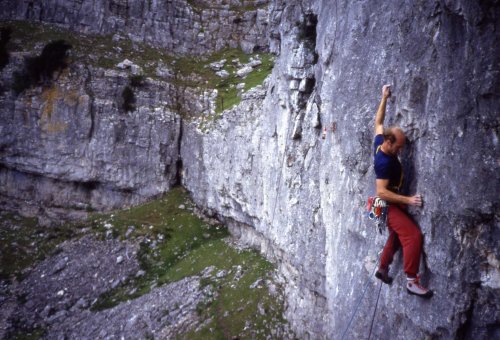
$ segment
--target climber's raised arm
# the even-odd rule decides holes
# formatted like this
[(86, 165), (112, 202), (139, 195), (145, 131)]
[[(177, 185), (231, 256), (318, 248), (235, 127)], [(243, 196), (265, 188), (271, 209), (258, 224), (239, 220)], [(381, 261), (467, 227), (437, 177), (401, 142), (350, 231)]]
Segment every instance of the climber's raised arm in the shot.
[(382, 134), (383, 134), (383, 125), (385, 116), (386, 106), (387, 99), (389, 98), (391, 94), (390, 85), (384, 85), (382, 89), (382, 97), (376, 114), (375, 121), (375, 135)]

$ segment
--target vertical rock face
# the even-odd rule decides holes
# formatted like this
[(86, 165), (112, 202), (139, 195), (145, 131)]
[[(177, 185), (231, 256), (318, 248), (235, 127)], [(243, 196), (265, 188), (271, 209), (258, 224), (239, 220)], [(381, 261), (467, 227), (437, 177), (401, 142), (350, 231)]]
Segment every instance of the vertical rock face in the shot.
[[(288, 318), (300, 338), (340, 338), (344, 332), (353, 338), (367, 338), (373, 314), (375, 319), (372, 331), (373, 338), (496, 338), (500, 332), (500, 268), (498, 188), (499, 66), (499, 5), (495, 2), (448, 1), (422, 2), (321, 1), (271, 2), (267, 13), (258, 1), (246, 14), (233, 9), (238, 3), (198, 1), (107, 2), (6, 1), (8, 18), (28, 18), (61, 24), (76, 30), (105, 33), (126, 32), (131, 38), (162, 45), (177, 53), (217, 50), (223, 40), (250, 50), (265, 46), (279, 55), (273, 73), (263, 85), (246, 93), (242, 103), (202, 130), (196, 123), (183, 123), (181, 135), (179, 118), (168, 110), (169, 97), (157, 87), (138, 94), (138, 111), (123, 116), (114, 105), (123, 76), (103, 71), (75, 69), (54, 87), (16, 99), (2, 97), (2, 147), (2, 188), (17, 200), (40, 194), (36, 199), (64, 206), (64, 202), (80, 202), (95, 208), (126, 191), (130, 201), (167, 190), (175, 178), (178, 147), (182, 161), (181, 179), (199, 205), (229, 223), (233, 233), (275, 259), (287, 280)], [(372, 162), (373, 121), (383, 83), (393, 84), (393, 94), (387, 109), (386, 125), (398, 124), (407, 132), (408, 142), (403, 158), (408, 193), (421, 192), (425, 203), (423, 209), (410, 209), (424, 235), (425, 257), (421, 264), (422, 280), (437, 292), (429, 302), (406, 294), (400, 254), (391, 270), (396, 283), (382, 288), (376, 314), (374, 310), (378, 285), (372, 275), (387, 235), (379, 236), (364, 214), (365, 199), (374, 193)], [(260, 43), (265, 24), (252, 24), (246, 35), (239, 35), (237, 25), (267, 17), (269, 42)], [(216, 11), (226, 26), (210, 24)], [(219, 32), (210, 39), (208, 32)]]
[(1, 19), (11, 19), (38, 21), (60, 25), (78, 32), (105, 34), (122, 34), (135, 41), (144, 42), (161, 47), (178, 54), (206, 54), (227, 47), (235, 48), (240, 47), (248, 53), (266, 49), (267, 43), (264, 39), (267, 27), (267, 8), (268, 0), (240, 1), (227, 1), (223, 0), (211, 1), (200, 0), (144, 1), (114, 0), (110, 1), (94, 0), (73, 1), (59, 0), (34, 1), (29, 0), (7, 0), (2, 3)]
[[(367, 337), (375, 305), (377, 282), (370, 279), (387, 235), (379, 236), (363, 213), (366, 197), (374, 193), (372, 162), (373, 121), (382, 83), (392, 84), (394, 93), (389, 104), (386, 123), (399, 125), (407, 132), (408, 144), (402, 158), (406, 171), (408, 193), (422, 193), (425, 204), (423, 209), (410, 209), (425, 237), (425, 257), (421, 263), (422, 280), (437, 292), (430, 302), (406, 294), (400, 256), (390, 272), (396, 276), (394, 286), (382, 288), (372, 333), (373, 337), (404, 338), (489, 338), (498, 336), (500, 274), (499, 270), (498, 143), (499, 106), (498, 43), (499, 6), (493, 3), (439, 2), (425, 4), (322, 1), (305, 1), (296, 5), (275, 1), (271, 7), (270, 22), (280, 22), (270, 28), (271, 48), (281, 53), (272, 76), (260, 95), (264, 99), (248, 99), (236, 110), (225, 114), (209, 133), (202, 134), (193, 126), (187, 126), (181, 146), (184, 169), (183, 183), (191, 190), (197, 201), (228, 221), (240, 236), (275, 258), (288, 279), (288, 316), (298, 333), (304, 337), (340, 338), (344, 330), (354, 338)], [(351, 326), (346, 328), (358, 302), (360, 307)], [(325, 140), (320, 137), (323, 126), (327, 128)], [(365, 286), (370, 292), (360, 301)]]
[(128, 113), (121, 108), (122, 91), (128, 80), (127, 73), (73, 65), (59, 76), (58, 80), (49, 87), (39, 87), (29, 90), (17, 97), (6, 91), (1, 98), (2, 112), (2, 166), (0, 170), (2, 201), (10, 205), (25, 202), (41, 203), (53, 213), (61, 209), (61, 213), (66, 213), (65, 208), (79, 211), (109, 209), (137, 203), (167, 190), (177, 182), (178, 141), (180, 136), (180, 117), (169, 109), (171, 101), (168, 91), (162, 92), (169, 84), (151, 83), (135, 92), (137, 110)]

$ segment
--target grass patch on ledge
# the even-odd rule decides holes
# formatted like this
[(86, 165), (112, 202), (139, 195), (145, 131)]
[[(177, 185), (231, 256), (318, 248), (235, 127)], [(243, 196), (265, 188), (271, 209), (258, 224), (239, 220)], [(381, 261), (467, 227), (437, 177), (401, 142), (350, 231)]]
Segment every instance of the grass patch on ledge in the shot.
[[(202, 320), (210, 320), (200, 329), (194, 330), (182, 336), (182, 338), (195, 339), (221, 339), (242, 338), (265, 339), (271, 336), (271, 331), (278, 324), (284, 324), (282, 304), (277, 297), (273, 297), (264, 283), (269, 277), (273, 267), (258, 254), (250, 250), (240, 251), (230, 248), (220, 239), (197, 248), (178, 265), (179, 268), (185, 268), (197, 263), (198, 269), (208, 265), (216, 265), (216, 271), (224, 270), (228, 272), (227, 276), (219, 279), (213, 277), (204, 280), (202, 284), (211, 286), (217, 293), (217, 298), (213, 301), (203, 303), (198, 306), (198, 312)], [(242, 268), (239, 272), (236, 268)], [(240, 274), (241, 278), (237, 279)]]
[(228, 236), (227, 229), (220, 226), (212, 226), (204, 222), (193, 213), (194, 204), (190, 201), (186, 189), (179, 187), (173, 189), (162, 198), (127, 210), (117, 211), (111, 214), (97, 215), (93, 218), (93, 225), (103, 236), (107, 233), (115, 237), (141, 240), (139, 256), (141, 268), (145, 273), (142, 277), (130, 279), (126, 284), (104, 294), (92, 308), (94, 310), (100, 310), (112, 307), (120, 303), (147, 293), (155, 286), (181, 279), (185, 276), (168, 279), (171, 268), (184, 258), (188, 253), (207, 242)]
[(14, 340), (35, 340), (42, 339), (45, 334), (46, 336), (46, 329), (40, 327), (29, 330), (19, 330), (11, 334), (9, 339)]
[[(225, 240), (229, 235), (227, 229), (221, 225), (211, 225), (193, 214), (194, 205), (185, 189), (178, 187), (173, 189), (160, 199), (132, 208), (103, 215), (96, 215), (92, 218), (94, 227), (101, 235), (110, 234), (114, 237), (142, 240), (139, 253), (140, 265), (145, 275), (132, 278), (120, 286), (102, 295), (92, 307), (94, 311), (106, 309), (149, 292), (152, 288), (180, 280), (188, 276), (198, 275), (208, 267), (213, 268), (209, 277), (202, 279), (202, 286), (210, 285), (215, 293), (213, 300), (201, 303), (197, 308), (201, 320), (207, 320), (200, 329), (179, 336), (183, 338), (196, 339), (241, 337), (266, 338), (275, 326), (285, 324), (283, 317), (283, 304), (278, 296), (271, 296), (265, 281), (270, 280), (274, 267), (254, 250), (238, 250), (229, 246)], [(228, 274), (222, 276), (216, 275), (222, 271)], [(263, 283), (255, 285), (256, 281)]]
[(236, 12), (240, 14), (249, 11), (254, 11), (261, 8), (266, 8), (268, 5), (268, 3), (258, 3), (261, 1), (256, 1), (246, 0), (243, 5), (231, 5), (231, 1), (225, 1), (223, 5), (227, 6), (218, 6), (208, 5), (204, 3), (200, 3), (200, 1), (192, 0), (187, 0), (187, 3), (192, 7), (194, 11), (199, 12), (206, 10), (215, 10), (228, 9)]
[[(8, 27), (12, 28), (12, 35), (7, 47), (9, 53), (16, 52), (37, 55), (47, 43), (57, 40), (64, 40), (72, 46), (69, 52), (70, 58), (69, 63), (74, 62), (101, 68), (118, 70), (116, 65), (127, 58), (143, 69), (143, 76), (167, 81), (177, 86), (194, 88), (201, 92), (208, 89), (217, 89), (218, 93), (215, 111), (219, 113), (240, 103), (241, 98), (236, 87), (239, 83), (245, 83), (244, 90), (260, 85), (271, 72), (274, 65), (274, 55), (267, 53), (246, 54), (240, 49), (224, 49), (211, 55), (182, 57), (170, 55), (162, 49), (153, 47), (147, 44), (134, 42), (127, 38), (113, 39), (112, 35), (101, 35), (77, 33), (54, 25), (35, 23), (24, 21), (0, 22), (0, 28)], [(232, 60), (238, 59), (241, 64), (247, 64), (252, 57), (261, 59), (262, 64), (258, 66), (243, 79), (235, 75), (238, 67)], [(209, 68), (209, 64), (223, 59), (227, 60), (223, 69), (229, 73), (228, 77), (224, 79), (216, 75), (215, 71)], [(170, 69), (171, 75), (167, 79), (157, 76), (156, 71), (159, 66)], [(189, 112), (183, 115), (189, 117)]]
[[(224, 49), (209, 56), (178, 59), (175, 66), (185, 79), (191, 75), (195, 75), (202, 80), (198, 84), (199, 87), (206, 89), (218, 89), (218, 95), (216, 101), (216, 113), (219, 113), (240, 103), (241, 98), (238, 94), (237, 85), (241, 83), (245, 83), (244, 90), (246, 91), (254, 87), (262, 84), (264, 80), (271, 72), (274, 66), (274, 55), (267, 53), (246, 54), (240, 49)], [(236, 75), (238, 68), (237, 64), (233, 63), (232, 60), (237, 60), (242, 64), (247, 64), (251, 58), (258, 58), (261, 60), (262, 64), (258, 66), (243, 79)], [(222, 69), (228, 72), (229, 76), (225, 79), (218, 76), (209, 66), (212, 62), (217, 62), (224, 59), (227, 60)], [(194, 82), (191, 86), (197, 86)]]
[(23, 271), (37, 262), (41, 261), (54, 253), (56, 245), (77, 235), (78, 229), (63, 225), (64, 226), (45, 227), (39, 226), (37, 219), (18, 216), (9, 212), (0, 211), (0, 280), (9, 280), (14, 279), (21, 280), (23, 277)]
[(73, 46), (70, 52), (71, 60), (85, 64), (110, 69), (115, 69), (117, 64), (125, 59), (131, 60), (136, 64), (142, 67), (145, 75), (155, 78), (156, 65), (160, 62), (164, 64), (170, 64), (175, 58), (169, 55), (159, 48), (152, 47), (144, 43), (134, 42), (127, 38), (116, 39), (114, 40), (112, 35), (106, 35), (86, 34), (74, 32), (54, 25), (24, 21), (6, 21), (0, 23), (0, 27), (8, 27), (12, 28), (12, 35), (7, 47), (10, 52), (17, 52), (32, 53), (37, 50), (41, 50), (48, 42), (56, 40), (65, 40)]
[[(174, 282), (186, 277), (201, 274), (209, 267), (213, 269), (201, 279), (202, 288), (210, 285), (213, 296), (198, 305), (197, 311), (202, 322), (199, 328), (177, 336), (183, 339), (249, 338), (264, 339), (275, 336), (273, 329), (283, 329), (286, 322), (283, 318), (283, 304), (279, 286), (271, 283), (274, 267), (255, 251), (236, 249), (227, 244), (228, 231), (223, 225), (211, 225), (193, 214), (194, 205), (185, 189), (178, 186), (159, 199), (135, 207), (106, 214), (94, 214), (86, 221), (73, 225), (69, 224), (59, 227), (40, 227), (35, 219), (24, 218), (5, 212), (0, 212), (0, 249), (1, 279), (10, 279), (14, 275), (19, 275), (36, 262), (55, 254), (57, 244), (65, 240), (92, 233), (103, 238), (112, 237), (140, 243), (139, 259), (143, 276), (135, 277), (102, 295), (91, 309), (96, 311), (109, 308), (147, 293), (154, 287)], [(44, 334), (44, 329), (33, 329), (15, 335), (21, 338), (38, 338)], [(270, 285), (274, 285), (276, 293), (270, 294)]]

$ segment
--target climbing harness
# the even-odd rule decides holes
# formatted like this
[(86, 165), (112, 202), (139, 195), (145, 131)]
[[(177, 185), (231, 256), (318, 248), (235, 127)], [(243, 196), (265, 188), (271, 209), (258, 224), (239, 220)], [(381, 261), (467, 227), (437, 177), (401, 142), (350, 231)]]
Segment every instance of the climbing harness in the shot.
[(375, 226), (376, 226), (380, 234), (382, 234), (382, 230), (387, 226), (387, 221), (388, 203), (384, 200), (379, 197), (369, 197), (367, 203), (368, 217), (375, 222)]
[[(374, 267), (374, 270), (367, 280), (361, 296), (356, 303), (354, 310), (350, 319), (347, 325), (342, 334), (341, 339), (344, 340), (354, 318), (365, 295), (371, 279), (374, 275), (378, 267), (378, 263), (379, 261), (378, 260)], [(377, 301), (375, 309), (372, 318), (369, 337), (371, 336), (371, 333), (377, 307), (380, 294), (381, 286), (382, 283), (380, 281), (380, 286), (377, 298)]]

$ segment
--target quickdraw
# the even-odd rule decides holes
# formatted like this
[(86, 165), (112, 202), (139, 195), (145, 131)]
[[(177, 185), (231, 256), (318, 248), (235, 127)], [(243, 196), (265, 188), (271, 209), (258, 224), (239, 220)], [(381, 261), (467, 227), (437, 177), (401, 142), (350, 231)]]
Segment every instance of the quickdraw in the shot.
[(382, 234), (382, 230), (387, 226), (387, 217), (388, 203), (384, 200), (379, 197), (369, 197), (367, 207), (368, 213), (368, 217), (372, 220), (374, 220), (376, 226), (380, 234)]

